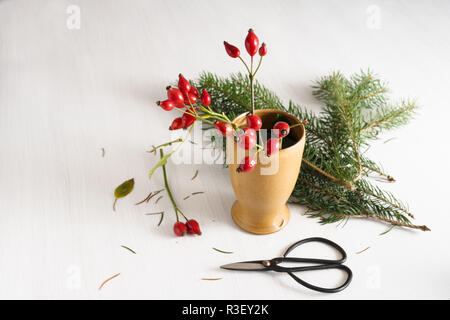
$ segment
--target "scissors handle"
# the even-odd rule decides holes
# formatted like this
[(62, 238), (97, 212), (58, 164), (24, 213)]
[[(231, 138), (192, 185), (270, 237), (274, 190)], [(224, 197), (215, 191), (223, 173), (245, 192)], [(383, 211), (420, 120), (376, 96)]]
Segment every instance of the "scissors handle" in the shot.
[[(284, 259), (290, 259), (288, 260), (283, 260), (286, 262), (301, 262), (317, 263), (330, 264), (341, 264), (345, 262), (347, 258), (346, 251), (345, 253), (344, 249), (334, 242), (330, 240), (324, 238), (318, 237), (310, 237), (312, 238), (307, 238), (299, 241), (290, 246), (286, 251), (283, 256)], [(320, 259), (306, 258), (287, 258), (288, 254), (297, 247), (301, 245), (310, 242), (318, 242), (323, 243), (330, 246), (334, 248), (342, 255), (341, 259), (335, 260)], [(298, 260), (291, 260), (296, 259)]]
[(316, 286), (305, 281), (301, 279), (292, 272), (296, 271), (289, 271), (287, 272), (295, 281), (304, 286), (308, 288), (319, 292), (328, 293), (336, 293), (341, 291), (345, 289), (350, 283), (352, 279), (353, 275), (351, 270), (347, 266), (340, 264), (333, 265), (319, 265), (315, 266), (305, 267), (306, 269), (300, 271), (322, 270), (325, 269), (340, 269), (347, 273), (347, 278), (343, 284), (337, 287), (333, 288), (325, 288)]
[[(330, 240), (319, 237), (313, 237), (298, 241), (289, 247), (284, 254), (283, 257), (273, 259), (272, 270), (279, 272), (286, 272), (298, 283), (310, 289), (321, 292), (328, 293), (335, 293), (341, 291), (347, 287), (351, 281), (353, 276), (352, 271), (347, 266), (341, 265), (346, 261), (347, 257), (346, 252), (337, 244)], [(343, 284), (334, 288), (325, 288), (316, 286), (305, 281), (296, 276), (294, 272), (321, 270), (325, 270), (326, 269), (338, 269), (342, 270), (347, 274), (347, 278)], [(342, 257), (336, 260), (322, 259), (287, 257), (290, 252), (301, 245), (310, 242), (319, 242), (330, 246), (336, 249), (340, 253)], [(284, 267), (277, 265), (283, 262), (287, 262), (310, 263), (317, 265), (312, 265), (297, 267)]]

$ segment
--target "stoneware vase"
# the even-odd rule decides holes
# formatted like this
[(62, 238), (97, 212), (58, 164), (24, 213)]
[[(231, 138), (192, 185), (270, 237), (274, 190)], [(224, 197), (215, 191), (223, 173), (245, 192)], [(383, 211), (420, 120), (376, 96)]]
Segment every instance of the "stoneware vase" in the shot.
[[(255, 167), (251, 172), (239, 173), (236, 170), (245, 155), (241, 154), (244, 152), (233, 139), (229, 139), (227, 147), (230, 179), (237, 199), (231, 209), (232, 218), (239, 227), (249, 232), (257, 234), (269, 234), (280, 230), (288, 223), (290, 215), (286, 203), (292, 192), (297, 180), (300, 170), (305, 142), (305, 128), (298, 118), (288, 113), (280, 110), (265, 109), (254, 111), (263, 121), (263, 129), (270, 129), (279, 113), (289, 125), (300, 124), (292, 129), (289, 135), (292, 145), (279, 151), (277, 156), (273, 155), (269, 157), (265, 156), (264, 152), (260, 152), (254, 158), (258, 160)], [(246, 114), (242, 114), (232, 121), (241, 128), (246, 126)]]

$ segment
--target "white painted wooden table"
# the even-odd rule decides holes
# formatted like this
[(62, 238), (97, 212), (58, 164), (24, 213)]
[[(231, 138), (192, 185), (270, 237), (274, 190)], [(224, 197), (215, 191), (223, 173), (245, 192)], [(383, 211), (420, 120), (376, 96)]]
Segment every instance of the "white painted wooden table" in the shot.
[[(450, 298), (449, 207), (448, 141), (450, 50), (450, 3), (443, 1), (324, 1), (320, 2), (300, 1), (204, 1), (48, 0), (44, 1), (2, 0), (0, 7), (0, 298), (86, 298), (90, 299), (123, 298), (301, 299), (370, 298)], [(162, 188), (162, 177), (159, 171), (150, 182), (146, 175), (157, 159), (144, 151), (154, 144), (163, 143), (172, 114), (165, 113), (153, 103), (163, 97), (164, 89), (181, 72), (193, 79), (205, 69), (223, 75), (242, 70), (241, 65), (225, 55), (221, 41), (227, 40), (242, 47), (248, 27), (254, 27), (261, 40), (268, 44), (269, 53), (259, 74), (259, 80), (286, 99), (291, 99), (317, 111), (320, 107), (312, 97), (310, 86), (313, 80), (336, 69), (348, 74), (370, 67), (390, 82), (393, 98), (415, 96), (422, 107), (417, 120), (405, 128), (386, 135), (368, 152), (396, 177), (398, 183), (382, 185), (409, 203), (418, 223), (427, 225), (433, 230), (429, 233), (398, 230), (379, 236), (387, 227), (376, 222), (350, 221), (345, 227), (333, 225), (322, 226), (302, 215), (306, 208), (291, 205), (291, 222), (282, 232), (265, 236), (256, 236), (243, 232), (233, 224), (229, 212), (234, 199), (227, 171), (219, 166), (169, 164), (169, 179), (176, 197), (186, 212), (200, 221), (204, 234), (200, 237), (175, 238), (171, 230), (173, 221), (167, 196), (156, 205), (133, 206), (150, 191)], [(310, 236), (328, 237), (341, 244), (349, 254), (348, 265), (354, 270), (354, 281), (348, 289), (336, 295), (318, 294), (298, 286), (287, 275), (231, 272), (217, 268), (222, 264), (242, 260), (278, 256), (292, 242)], [(113, 188), (129, 177), (135, 177), (136, 189), (130, 196), (118, 202), (117, 212), (111, 211)], [(341, 275), (328, 272), (307, 276), (321, 284), (338, 282)], [(143, 215), (162, 209), (168, 212), (161, 227), (156, 227), (159, 218)], [(102, 280), (120, 272), (120, 276), (97, 290)], [(184, 201), (183, 197), (193, 191), (208, 191)], [(212, 247), (233, 251), (232, 255), (217, 253)], [(221, 281), (201, 281), (203, 277), (223, 277)], [(200, 169), (199, 178), (189, 182), (196, 169)], [(120, 245), (128, 246), (137, 252), (135, 256)], [(79, 29), (75, 18), (80, 9)], [(370, 246), (363, 254), (355, 253)]]

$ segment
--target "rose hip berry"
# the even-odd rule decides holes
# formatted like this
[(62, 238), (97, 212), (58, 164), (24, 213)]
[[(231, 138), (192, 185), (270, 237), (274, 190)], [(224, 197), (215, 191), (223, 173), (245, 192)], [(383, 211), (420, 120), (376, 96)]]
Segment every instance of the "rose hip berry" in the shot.
[(191, 88), (191, 86), (188, 80), (180, 73), (179, 76), (178, 87), (182, 93), (186, 95), (187, 94), (190, 92)]
[(275, 135), (279, 137), (279, 138), (283, 138), (287, 136), (289, 134), (290, 130), (289, 124), (283, 121), (280, 121), (276, 123), (275, 124), (273, 127)]
[(197, 112), (194, 108), (190, 108), (182, 115), (181, 120), (182, 118), (182, 127), (185, 129), (189, 127), (196, 121), (196, 117), (192, 114), (196, 114)]
[(168, 88), (167, 86), (167, 95), (168, 99), (173, 101), (176, 105), (176, 107), (182, 108), (184, 103), (184, 97), (181, 91), (177, 88), (173, 88), (169, 86)]
[(246, 118), (246, 122), (248, 127), (256, 131), (259, 131), (262, 126), (262, 121), (260, 117), (256, 115), (248, 115)]
[(222, 121), (217, 121), (214, 126), (217, 131), (224, 137), (232, 135), (233, 131), (232, 125), (230, 123)]
[(259, 49), (259, 55), (262, 57), (266, 55), (267, 53), (267, 47), (265, 43), (262, 43), (261, 47)]
[(201, 102), (204, 106), (208, 107), (209, 106), (211, 102), (211, 98), (209, 94), (206, 89), (203, 89), (202, 91), (201, 98)]
[(199, 92), (195, 87), (191, 86), (191, 88), (189, 92), (190, 93), (194, 95), (194, 96), (198, 98), (199, 96)]
[(240, 50), (236, 47), (232, 45), (225, 41), (224, 40), (224, 45), (227, 53), (230, 57), (234, 58), (238, 58), (240, 55)]
[(184, 236), (187, 232), (187, 228), (185, 224), (181, 222), (176, 222), (174, 225), (173, 229), (175, 234), (180, 237)]
[(266, 155), (269, 157), (274, 154), (278, 152), (280, 149), (280, 142), (278, 138), (271, 138), (266, 141), (265, 146)]
[(256, 134), (255, 133), (253, 129), (250, 129), (246, 131), (239, 136), (239, 142), (238, 142), (240, 147), (246, 150), (250, 150), (254, 148), (256, 144), (257, 140)]
[(184, 104), (188, 106), (192, 104), (195, 104), (197, 101), (197, 97), (192, 93), (188, 92), (185, 96), (184, 94)]
[(259, 44), (259, 40), (255, 33), (254, 33), (253, 29), (249, 29), (248, 34), (245, 40), (245, 46), (247, 51), (249, 55), (253, 57), (258, 51)]
[(161, 106), (161, 108), (167, 111), (171, 111), (175, 107), (175, 103), (171, 100), (166, 100), (162, 101), (157, 101), (157, 105)]
[(239, 173), (242, 172), (249, 172), (253, 170), (256, 165), (256, 160), (253, 158), (249, 156), (245, 157), (239, 166), (236, 171)]
[(192, 219), (191, 219), (186, 222), (187, 232), (189, 234), (195, 234), (200, 235), (202, 234), (198, 223), (196, 220)]
[(182, 123), (182, 119), (183, 118), (179, 117), (175, 119), (174, 119), (172, 123), (169, 128), (169, 130), (177, 130), (182, 128), (183, 127)]

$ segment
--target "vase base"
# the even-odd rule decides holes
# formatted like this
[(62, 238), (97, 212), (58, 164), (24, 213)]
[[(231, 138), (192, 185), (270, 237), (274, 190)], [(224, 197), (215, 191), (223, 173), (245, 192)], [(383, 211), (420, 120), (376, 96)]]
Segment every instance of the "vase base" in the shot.
[[(235, 201), (231, 209), (232, 217), (235, 223), (242, 229), (248, 232), (255, 234), (268, 234), (276, 232), (281, 230), (289, 221), (290, 215), (289, 208), (285, 205), (278, 210), (279, 212), (270, 215), (270, 219), (249, 219), (253, 216), (243, 208), (238, 201)], [(256, 223), (255, 220), (259, 220)]]

